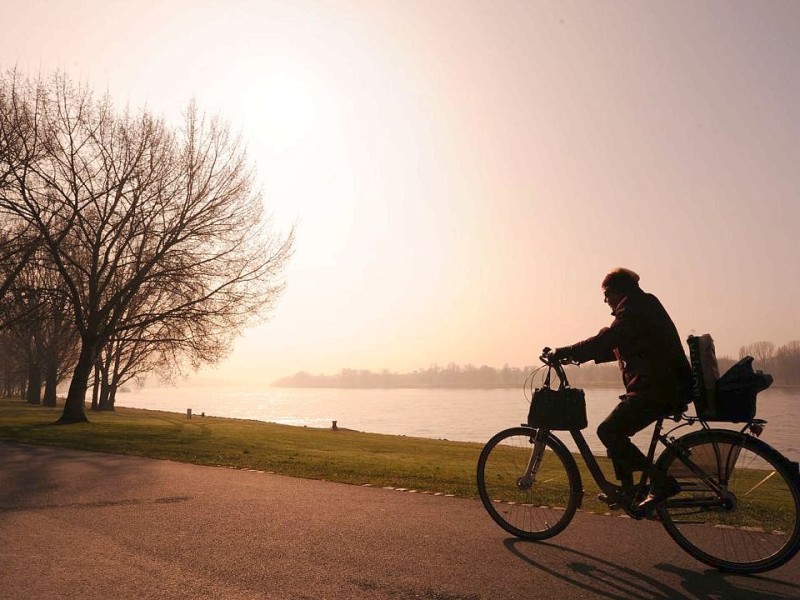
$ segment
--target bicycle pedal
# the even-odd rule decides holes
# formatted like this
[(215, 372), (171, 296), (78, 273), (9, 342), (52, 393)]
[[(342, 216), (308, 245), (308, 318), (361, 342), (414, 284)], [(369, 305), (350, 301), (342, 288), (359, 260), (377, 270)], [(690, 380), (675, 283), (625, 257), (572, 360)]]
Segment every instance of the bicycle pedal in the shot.
[(638, 510), (637, 503), (626, 497), (620, 498), (609, 497), (606, 493), (602, 493), (597, 496), (598, 501), (607, 504), (610, 510), (619, 510), (624, 511), (626, 515), (633, 519), (640, 520), (644, 518), (648, 518), (646, 512)]
[(611, 493), (600, 492), (597, 496), (597, 500), (606, 504), (611, 508), (616, 510), (629, 508), (637, 505), (647, 494), (639, 485), (631, 489), (617, 488)]
[(616, 501), (612, 500), (607, 494), (601, 492), (595, 497), (598, 501), (608, 505), (611, 506), (612, 504), (616, 504)]
[(601, 493), (596, 496), (598, 501), (608, 505), (609, 509), (614, 510), (619, 510), (624, 508), (622, 503), (617, 499), (610, 497), (605, 493)]

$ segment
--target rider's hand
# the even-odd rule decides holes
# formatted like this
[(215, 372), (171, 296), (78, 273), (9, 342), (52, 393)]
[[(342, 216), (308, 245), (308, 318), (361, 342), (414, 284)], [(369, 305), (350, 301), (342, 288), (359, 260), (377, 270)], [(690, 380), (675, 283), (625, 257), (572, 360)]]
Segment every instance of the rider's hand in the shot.
[(568, 348), (557, 348), (550, 353), (551, 359), (555, 362), (562, 362), (560, 363), (572, 362), (573, 360), (571, 353), (571, 349), (567, 347)]

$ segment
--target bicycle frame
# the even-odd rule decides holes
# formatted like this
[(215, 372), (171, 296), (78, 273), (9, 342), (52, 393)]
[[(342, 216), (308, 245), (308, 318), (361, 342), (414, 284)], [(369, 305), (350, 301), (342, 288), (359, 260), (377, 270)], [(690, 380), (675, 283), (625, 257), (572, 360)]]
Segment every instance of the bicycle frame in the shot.
[[(667, 449), (673, 448), (680, 461), (689, 469), (713, 492), (716, 499), (705, 498), (695, 499), (667, 500), (671, 506), (684, 507), (703, 507), (710, 508), (724, 505), (729, 497), (726, 488), (727, 481), (722, 477), (717, 480), (693, 462), (686, 452), (666, 434), (662, 434), (664, 417), (656, 421), (647, 454), (647, 466), (642, 473), (639, 483), (640, 489), (645, 490), (654, 473), (656, 447), (661, 443)], [(570, 430), (570, 434), (578, 449), (581, 456), (597, 486), (611, 498), (617, 497), (617, 486), (606, 478), (596, 458), (589, 447), (581, 430)], [(518, 484), (521, 488), (528, 487), (535, 481), (545, 446), (544, 441), (549, 435), (560, 441), (550, 430), (531, 428), (534, 441), (534, 447), (524, 473), (518, 479)], [(690, 418), (669, 431), (692, 424), (696, 419)], [(726, 464), (727, 460), (723, 461), (721, 456), (717, 456), (718, 464)], [(706, 423), (698, 420), (705, 429), (710, 429)], [(748, 423), (741, 432), (742, 434), (752, 423)]]
[[(718, 482), (704, 470), (694, 463), (685, 451), (668, 435), (675, 430), (698, 422), (705, 429), (711, 429), (706, 422), (697, 418), (678, 415), (672, 417), (663, 417), (656, 420), (646, 456), (647, 466), (643, 471), (639, 483), (640, 489), (645, 490), (648, 482), (652, 480), (656, 449), (660, 442), (666, 449), (673, 449), (680, 461), (712, 491), (718, 500), (712, 502), (708, 499), (696, 500), (676, 500), (674, 505), (692, 507), (703, 506), (708, 507), (724, 505), (728, 497), (726, 490), (727, 481), (721, 476)], [(591, 475), (600, 490), (611, 498), (618, 497), (618, 487), (607, 479), (584, 437), (581, 430), (569, 430), (570, 434), (577, 447), (579, 452)], [(535, 479), (545, 446), (544, 441), (549, 435), (559, 440), (550, 430), (540, 429), (534, 433), (534, 447), (524, 474), (518, 480), (518, 486), (531, 485)], [(554, 369), (562, 385), (569, 385), (561, 363), (544, 362), (548, 367)], [(749, 429), (759, 432), (763, 429), (764, 420), (753, 420), (746, 423), (739, 433), (751, 435), (745, 432)], [(666, 434), (662, 434), (665, 418), (670, 418), (679, 423)], [(718, 464), (727, 464), (721, 461), (722, 456), (717, 455)]]
[[(597, 459), (592, 452), (581, 430), (570, 430), (571, 437), (575, 443), (582, 458), (595, 482), (602, 491), (610, 496), (616, 494), (617, 486), (607, 479), (601, 468)], [(557, 439), (559, 438), (549, 430), (536, 430), (534, 447), (527, 468), (520, 480), (533, 481), (541, 461), (541, 453), (544, 447), (544, 440), (549, 434)], [(647, 457), (648, 468), (642, 474), (640, 485), (646, 484), (651, 473), (657, 444), (660, 440), (667, 445), (671, 443), (667, 440), (662, 438), (661, 433), (663, 419), (659, 419), (655, 425), (655, 429), (649, 447)]]

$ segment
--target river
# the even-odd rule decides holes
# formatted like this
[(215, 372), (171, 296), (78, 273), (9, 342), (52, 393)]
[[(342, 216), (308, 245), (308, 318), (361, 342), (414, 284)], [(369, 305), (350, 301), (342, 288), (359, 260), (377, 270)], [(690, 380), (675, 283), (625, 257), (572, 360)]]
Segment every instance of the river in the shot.
[[(269, 388), (257, 391), (215, 387), (191, 387), (155, 388), (148, 387), (117, 395), (117, 406), (185, 413), (190, 408), (197, 419), (202, 415), (257, 420), (298, 426), (331, 427), (333, 420), (340, 427), (366, 432), (484, 443), (497, 431), (526, 421), (529, 404), (521, 389), (363, 389), (319, 388)], [(768, 421), (763, 439), (793, 460), (800, 460), (800, 433), (797, 428), (796, 410), (800, 407), (800, 388), (771, 388), (758, 395), (758, 417)], [(593, 451), (600, 452), (602, 447), (595, 434), (595, 428), (616, 404), (619, 389), (586, 388), (589, 428), (583, 432)], [(649, 438), (649, 428), (634, 439), (643, 447)], [(574, 449), (568, 433), (561, 436)], [(732, 429), (733, 424), (719, 424)]]

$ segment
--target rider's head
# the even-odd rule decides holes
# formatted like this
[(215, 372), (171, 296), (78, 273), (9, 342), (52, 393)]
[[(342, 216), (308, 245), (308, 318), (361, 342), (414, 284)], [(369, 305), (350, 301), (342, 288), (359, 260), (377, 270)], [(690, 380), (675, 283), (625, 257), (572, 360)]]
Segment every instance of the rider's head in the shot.
[(620, 302), (632, 292), (639, 290), (639, 275), (629, 269), (623, 268), (616, 268), (606, 275), (601, 285), (604, 293), (605, 300), (612, 310), (616, 309)]

